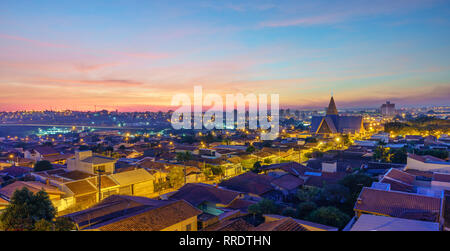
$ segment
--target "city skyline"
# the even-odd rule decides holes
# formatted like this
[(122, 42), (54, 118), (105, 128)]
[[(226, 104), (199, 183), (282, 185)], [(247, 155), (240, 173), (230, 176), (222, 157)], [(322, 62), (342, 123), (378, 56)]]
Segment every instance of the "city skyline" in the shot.
[(153, 111), (173, 109), (169, 106), (173, 95), (180, 93), (192, 94), (194, 85), (201, 85), (206, 93), (216, 93), (220, 95), (240, 93), (280, 93), (280, 107), (295, 109), (325, 107), (332, 91), (339, 108), (378, 107), (388, 99), (399, 107), (437, 105), (447, 105), (450, 94), (449, 29), (450, 5), (445, 1), (380, 1), (333, 2), (321, 1), (174, 1), (169, 4), (161, 1), (97, 1), (93, 3), (86, 1), (69, 1), (65, 2), (43, 1), (28, 3), (17, 1), (2, 1), (0, 16), (0, 96), (0, 111), (31, 110), (86, 110)]

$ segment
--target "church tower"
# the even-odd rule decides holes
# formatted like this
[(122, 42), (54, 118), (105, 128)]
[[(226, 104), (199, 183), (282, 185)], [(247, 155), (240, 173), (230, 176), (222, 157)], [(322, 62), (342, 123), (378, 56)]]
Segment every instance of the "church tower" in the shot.
[(338, 113), (334, 100), (333, 96), (331, 96), (330, 102), (328, 107), (326, 115), (338, 115)]

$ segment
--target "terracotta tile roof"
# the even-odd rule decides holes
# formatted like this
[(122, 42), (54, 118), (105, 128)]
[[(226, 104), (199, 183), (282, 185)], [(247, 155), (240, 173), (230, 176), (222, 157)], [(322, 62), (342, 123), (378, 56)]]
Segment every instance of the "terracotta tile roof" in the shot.
[[(308, 221), (298, 219), (294, 219), (294, 220), (305, 228), (310, 231), (338, 231), (338, 228), (324, 225)], [(287, 218), (287, 216), (278, 215), (270, 214), (264, 214), (265, 219), (266, 218), (279, 219)]]
[[(101, 179), (101, 189), (111, 188), (112, 187), (119, 186), (119, 184), (117, 183), (108, 176), (102, 176)], [(91, 182), (96, 188), (98, 185), (98, 177), (93, 177), (88, 179), (90, 183)]]
[(435, 162), (442, 163), (446, 163), (450, 164), (450, 162), (446, 162), (445, 160), (429, 155), (420, 155), (410, 154), (409, 152), (408, 157), (409, 157), (418, 161), (426, 163), (431, 163)]
[(36, 181), (17, 181), (4, 187), (0, 189), (0, 194), (1, 194), (8, 198), (11, 198), (16, 190), (19, 190), (25, 187), (29, 190), (34, 193), (36, 193), (42, 190), (43, 190), (49, 194), (52, 194), (61, 195), (65, 193), (61, 191), (56, 187), (49, 185), (44, 184)]
[(64, 216), (69, 218), (76, 222), (81, 229), (96, 229), (106, 231), (159, 231), (192, 217), (200, 215), (202, 211), (194, 207), (185, 201), (181, 200), (173, 201), (167, 201), (155, 200), (143, 197), (116, 195), (112, 195), (96, 205), (88, 209)]
[(428, 178), (432, 178), (433, 174), (433, 172), (429, 171), (424, 171), (411, 169), (407, 169), (406, 171), (405, 169), (405, 172), (415, 176), (422, 176)]
[(253, 231), (309, 231), (293, 219), (289, 217), (287, 217), (282, 219), (274, 221), (268, 222), (263, 223), (253, 229)]
[(287, 174), (273, 180), (272, 183), (279, 187), (283, 188), (281, 189), (291, 190), (295, 189), (304, 184), (305, 182), (303, 179), (296, 177), (290, 174)]
[(258, 203), (255, 201), (253, 201), (241, 199), (234, 199), (232, 203), (227, 206), (228, 209), (232, 209), (234, 210), (238, 209), (244, 211), (246, 211), (249, 206)]
[(77, 180), (79, 181), (74, 181), (66, 183), (64, 185), (71, 190), (74, 194), (76, 196), (92, 193), (96, 193), (97, 192), (97, 188), (87, 180)]
[(253, 225), (247, 222), (241, 217), (238, 218), (225, 220), (212, 225), (202, 230), (203, 231), (248, 231), (252, 229), (253, 229)]
[(58, 176), (73, 180), (78, 180), (87, 178), (95, 176), (91, 174), (90, 174), (80, 171), (75, 170), (75, 171), (64, 172), (56, 175), (58, 175)]
[(50, 155), (46, 156), (45, 155), (43, 159), (51, 162), (57, 161), (64, 160), (71, 158), (75, 157), (74, 156), (74, 154), (57, 154), (53, 155)]
[(446, 182), (450, 183), (450, 174), (440, 173), (435, 173), (437, 172), (433, 173), (432, 180), (435, 181), (442, 182)]
[(150, 181), (154, 179), (153, 175), (152, 175), (144, 169), (135, 169), (137, 170), (133, 170), (114, 174), (110, 175), (111, 178), (115, 180), (119, 184), (122, 186), (130, 185), (131, 184), (135, 184), (143, 182)]
[(403, 183), (411, 185), (413, 184), (415, 180), (415, 176), (399, 170), (391, 168), (385, 175), (384, 177), (387, 177), (392, 179), (397, 180)]
[(93, 156), (83, 159), (82, 162), (90, 163), (95, 165), (108, 163), (115, 162), (116, 160), (112, 158), (101, 156), (95, 155), (97, 156)]
[(248, 172), (224, 181), (219, 184), (221, 186), (232, 190), (239, 191), (246, 193), (250, 193), (258, 195), (261, 195), (274, 190), (273, 185), (272, 187), (271, 182), (274, 178), (270, 176), (266, 175), (262, 175), (251, 172)]
[(166, 205), (156, 208), (145, 209), (140, 213), (129, 217), (125, 216), (119, 221), (112, 220), (98, 227), (99, 230), (106, 231), (159, 231), (193, 217), (200, 215), (202, 211), (194, 207), (185, 201), (180, 200), (178, 201), (171, 201)]
[(390, 184), (390, 188), (391, 190), (407, 192), (414, 192), (414, 186), (413, 184), (416, 178), (414, 175), (395, 169), (391, 168), (384, 176), (380, 181), (382, 183)]
[(221, 188), (218, 188), (211, 185), (200, 183), (189, 183), (180, 188), (180, 189), (170, 196), (171, 199), (181, 199), (185, 200), (195, 206), (197, 206), (205, 202), (209, 202), (219, 204), (228, 205), (235, 199), (239, 197), (241, 193), (239, 192)]
[(263, 166), (263, 170), (267, 171), (268, 170), (274, 170), (279, 169), (289, 173), (295, 176), (299, 176), (304, 174), (306, 172), (317, 172), (317, 170), (310, 168), (296, 162), (288, 162), (286, 163), (274, 164), (266, 166)]
[(381, 183), (385, 183), (390, 185), (390, 189), (392, 190), (399, 191), (407, 192), (411, 193), (415, 191), (414, 186), (401, 182), (400, 181), (384, 177), (380, 181)]
[(33, 150), (44, 156), (47, 155), (55, 155), (60, 153), (51, 147), (45, 146), (37, 146), (39, 147), (35, 147)]
[(8, 175), (14, 177), (20, 177), (24, 175), (33, 171), (33, 168), (28, 167), (14, 166), (10, 166), (12, 167), (8, 167), (0, 171), (0, 174), (4, 175)]
[(439, 217), (441, 204), (441, 199), (439, 198), (409, 193), (394, 191), (387, 191), (374, 189), (365, 187), (360, 194), (354, 209), (356, 210), (381, 214), (395, 217), (420, 220), (437, 221)]

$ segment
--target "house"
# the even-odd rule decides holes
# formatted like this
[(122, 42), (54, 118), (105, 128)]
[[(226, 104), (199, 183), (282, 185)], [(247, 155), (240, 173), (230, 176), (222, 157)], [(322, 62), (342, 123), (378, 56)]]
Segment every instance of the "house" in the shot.
[(441, 172), (450, 173), (450, 162), (437, 158), (433, 156), (427, 155), (422, 156), (408, 153), (406, 169), (411, 169), (415, 170), (424, 171)]
[(116, 161), (115, 159), (98, 155), (93, 155), (92, 151), (79, 151), (75, 152), (75, 157), (67, 160), (67, 170), (76, 170), (92, 174), (96, 174), (98, 170), (102, 170), (104, 174), (111, 174), (115, 172), (115, 165)]
[(138, 169), (129, 171), (113, 174), (109, 176), (119, 185), (119, 194), (124, 195), (128, 195), (148, 197), (154, 192), (154, 180), (155, 180), (154, 176), (144, 169)]
[(229, 219), (222, 221), (220, 221), (215, 224), (214, 224), (202, 229), (201, 231), (248, 231), (253, 230), (254, 226), (249, 223), (242, 217), (238, 217), (236, 218)]
[(432, 174), (431, 187), (434, 189), (446, 190), (450, 190), (450, 174), (448, 173), (440, 173), (436, 172)]
[(392, 168), (388, 170), (388, 171), (383, 177), (380, 181), (381, 183), (385, 183), (390, 185), (390, 190), (400, 191), (412, 193), (416, 192), (414, 185), (416, 178), (414, 175)]
[(10, 167), (5, 168), (1, 170), (0, 171), (0, 176), (7, 176), (11, 178), (21, 178), (29, 174), (33, 171), (33, 168), (27, 167), (16, 166), (12, 166)]
[(441, 209), (441, 204), (442, 198), (428, 196), (397, 191), (388, 191), (365, 187), (362, 190), (355, 205), (354, 210), (358, 218), (363, 214), (369, 214), (394, 217), (416, 220), (422, 220), (435, 222), (439, 222)]
[(228, 206), (235, 200), (244, 198), (244, 193), (217, 187), (208, 184), (198, 183), (190, 183), (185, 185), (175, 192), (169, 196), (169, 199), (176, 200), (184, 200), (188, 202), (192, 205), (202, 210), (202, 211), (216, 216), (222, 214), (227, 211), (226, 208)]
[(114, 195), (103, 200), (94, 206), (84, 210), (63, 216), (72, 220), (76, 225), (79, 230), (119, 231), (197, 231), (197, 216), (203, 212), (183, 200), (169, 200), (165, 201), (159, 200), (155, 200), (143, 197), (119, 195)]
[(296, 162), (285, 162), (287, 163), (274, 164), (265, 166), (264, 165), (262, 169), (265, 174), (275, 177), (280, 176), (287, 174), (290, 174), (298, 177), (303, 176), (306, 174), (304, 173), (318, 172), (317, 170), (310, 168)]
[(24, 152), (24, 158), (34, 160), (35, 162), (39, 161), (44, 160), (44, 158), (52, 156), (56, 156), (60, 154), (60, 152), (59, 152), (53, 148), (48, 146), (38, 146)]
[[(307, 230), (310, 231), (338, 231), (338, 228), (324, 225), (316, 223), (298, 219), (292, 219), (295, 221)], [(287, 218), (286, 216), (270, 214), (264, 214), (263, 217), (264, 215), (265, 222), (269, 222), (276, 221), (282, 219)]]
[(299, 223), (294, 220), (295, 219), (288, 217), (284, 217), (286, 218), (276, 219), (278, 220), (268, 221), (263, 223), (254, 228), (253, 227), (253, 231), (309, 231)]
[(67, 161), (67, 159), (75, 157), (73, 156), (75, 155), (70, 153), (66, 153), (64, 154), (60, 154), (54, 155), (44, 156), (42, 160), (46, 160), (53, 164), (56, 164), (65, 165)]
[(48, 194), (50, 200), (54, 206), (57, 210), (57, 211), (61, 210), (60, 206), (62, 197), (65, 193), (57, 188), (57, 187), (45, 184), (35, 181), (15, 181), (15, 182), (4, 187), (0, 188), (0, 196), (3, 200), (10, 201), (15, 191), (25, 188), (34, 193), (36, 193), (42, 190)]
[(364, 129), (362, 116), (343, 116), (339, 115), (333, 97), (331, 97), (330, 102), (328, 108), (324, 117), (320, 116), (312, 116), (310, 133), (321, 134), (351, 133), (354, 134), (364, 132)]
[(350, 231), (440, 231), (439, 223), (435, 222), (405, 219), (393, 217), (379, 216), (378, 215), (362, 214), (356, 221), (351, 228)]
[(86, 179), (81, 179), (83, 180), (78, 180), (64, 183), (62, 186), (62, 191), (66, 193), (65, 198), (69, 205), (77, 206), (75, 207), (81, 209), (86, 208), (94, 204), (98, 201), (98, 191), (97, 187)]
[(248, 172), (223, 181), (218, 185), (227, 189), (241, 192), (247, 194), (252, 197), (258, 197), (265, 198), (273, 200), (279, 200), (281, 197), (272, 184), (272, 181), (276, 178), (266, 175), (262, 175), (251, 172)]
[(274, 189), (281, 191), (284, 196), (295, 195), (297, 191), (298, 188), (305, 184), (305, 180), (301, 178), (294, 176), (290, 174), (287, 174), (275, 179), (270, 183), (276, 188)]

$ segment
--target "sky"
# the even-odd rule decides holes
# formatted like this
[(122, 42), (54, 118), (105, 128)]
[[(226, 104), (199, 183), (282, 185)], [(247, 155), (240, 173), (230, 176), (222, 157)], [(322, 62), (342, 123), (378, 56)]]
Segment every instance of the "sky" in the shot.
[(166, 110), (170, 108), (172, 97), (180, 93), (193, 94), (194, 86), (202, 86), (204, 95), (210, 93), (220, 94), (279, 94), (281, 107), (298, 109), (326, 107), (332, 92), (338, 108), (365, 107), (378, 107), (388, 99), (399, 107), (434, 105), (450, 105), (450, 0), (374, 0), (318, 1), (250, 0), (246, 1), (206, 0), (143, 0), (47, 1), (0, 0), (0, 111), (31, 110), (88, 110), (101, 109), (125, 111)]

